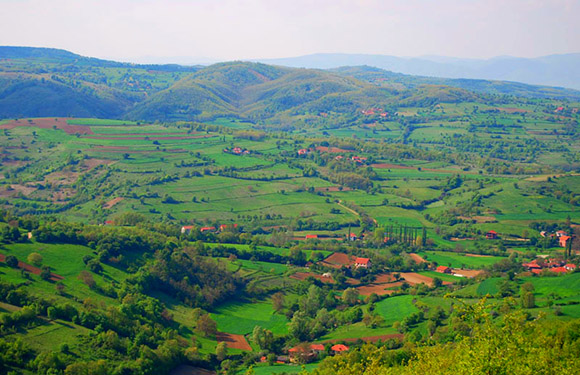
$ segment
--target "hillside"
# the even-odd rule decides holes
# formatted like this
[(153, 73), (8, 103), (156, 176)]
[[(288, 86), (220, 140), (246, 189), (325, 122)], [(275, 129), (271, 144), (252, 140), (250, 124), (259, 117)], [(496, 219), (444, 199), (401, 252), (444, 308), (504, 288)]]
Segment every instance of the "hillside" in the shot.
[(563, 91), (502, 82), (442, 80), (408, 76), (367, 67), (347, 67), (331, 71), (292, 68), (245, 62), (222, 63), (190, 71), (148, 69), (141, 66), (91, 66), (53, 62), (74, 57), (60, 51), (35, 51), (42, 56), (29, 58), (15, 52), (0, 63), (0, 109), (12, 115), (0, 120), (0, 373), (30, 375), (110, 374), (114, 375), (249, 374), (376, 374), (522, 373), (573, 374), (579, 363), (580, 298), (580, 103), (571, 98), (547, 98), (545, 90)]
[[(437, 104), (493, 100), (489, 95), (516, 96), (505, 101), (518, 102), (517, 96), (541, 99), (578, 100), (580, 95), (577, 91), (559, 88), (535, 86), (503, 81), (461, 80), (407, 76), (368, 67), (348, 67), (327, 71), (291, 68), (244, 62), (222, 63), (203, 68), (172, 65), (135, 65), (84, 57), (62, 50), (19, 47), (0, 47), (0, 118), (13, 118), (39, 116), (64, 116), (114, 118), (141, 121), (203, 121), (226, 117), (248, 120), (268, 128), (289, 129), (336, 124), (343, 126), (359, 117), (355, 114), (362, 109), (387, 107), (395, 111), (401, 107), (429, 106)], [(323, 122), (319, 113), (324, 113), (327, 117)]]

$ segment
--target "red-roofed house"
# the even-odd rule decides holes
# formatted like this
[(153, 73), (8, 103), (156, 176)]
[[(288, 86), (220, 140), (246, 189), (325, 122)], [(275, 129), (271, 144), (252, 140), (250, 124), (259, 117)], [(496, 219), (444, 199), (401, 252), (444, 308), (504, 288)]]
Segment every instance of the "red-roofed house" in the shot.
[(309, 345), (304, 343), (289, 349), (288, 351), (290, 358), (290, 362), (297, 363), (305, 363), (313, 361), (317, 357), (319, 352), (324, 351), (324, 345), (318, 344), (313, 344)]
[(312, 344), (311, 346), (311, 350), (318, 352), (321, 352), (325, 350), (325, 348), (323, 344)]
[(562, 230), (558, 231), (557, 230), (556, 235), (557, 237), (568, 236), (568, 233)]
[(200, 228), (200, 230), (202, 233), (208, 231), (215, 231), (216, 229), (216, 228), (212, 226), (210, 227), (204, 227)]
[(186, 234), (191, 232), (191, 230), (195, 227), (193, 226), (182, 226), (181, 231), (182, 234)]
[(542, 269), (531, 269), (531, 272), (535, 274), (540, 274), (542, 271)]
[(331, 351), (335, 352), (336, 353), (344, 352), (349, 350), (349, 347), (345, 345), (341, 344), (336, 344), (331, 347)]
[(308, 234), (304, 237), (308, 240), (309, 239), (318, 239), (318, 235), (314, 234)]
[(572, 240), (571, 239), (571, 236), (565, 236), (567, 235), (559, 237), (559, 243), (561, 247), (566, 247), (568, 245), (568, 241)]
[(367, 258), (357, 257), (355, 260), (355, 267), (359, 267), (368, 268), (371, 266), (371, 262), (369, 258)]
[(498, 237), (497, 232), (493, 230), (489, 231), (486, 235), (486, 239), (497, 239)]
[(108, 220), (104, 222), (104, 225), (113, 225), (114, 223), (114, 221), (110, 220)]
[(539, 265), (538, 265), (536, 260), (534, 260), (528, 263), (523, 263), (522, 266), (531, 270), (535, 269), (539, 269), (543, 268)]
[(577, 266), (575, 264), (569, 263), (564, 266), (564, 268), (565, 268), (570, 271), (572, 271), (576, 270)]
[(302, 149), (298, 150), (298, 155), (306, 155), (308, 153), (308, 149)]
[(438, 266), (436, 270), (436, 272), (448, 274), (450, 274), (452, 273), (452, 269), (450, 267), (444, 266)]
[(551, 272), (560, 273), (566, 273), (569, 271), (564, 267), (554, 267), (556, 268), (551, 268), (550, 270)]

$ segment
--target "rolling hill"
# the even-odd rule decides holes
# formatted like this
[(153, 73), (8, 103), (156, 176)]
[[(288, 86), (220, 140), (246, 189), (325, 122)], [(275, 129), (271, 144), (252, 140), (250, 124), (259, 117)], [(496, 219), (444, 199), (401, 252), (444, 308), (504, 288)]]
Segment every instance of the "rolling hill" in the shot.
[(351, 123), (366, 108), (389, 108), (393, 113), (400, 108), (472, 101), (486, 102), (491, 96), (504, 95), (534, 98), (554, 98), (564, 100), (580, 100), (580, 92), (574, 90), (501, 81), (435, 78), (411, 76), (366, 66), (344, 67), (330, 70), (302, 69), (239, 61), (215, 64), (207, 67), (185, 67), (177, 65), (135, 65), (84, 57), (64, 50), (18, 47), (0, 47), (0, 118), (12, 118), (58, 116), (114, 118), (141, 121), (205, 121), (225, 117), (244, 119), (263, 126), (281, 129), (313, 127)]

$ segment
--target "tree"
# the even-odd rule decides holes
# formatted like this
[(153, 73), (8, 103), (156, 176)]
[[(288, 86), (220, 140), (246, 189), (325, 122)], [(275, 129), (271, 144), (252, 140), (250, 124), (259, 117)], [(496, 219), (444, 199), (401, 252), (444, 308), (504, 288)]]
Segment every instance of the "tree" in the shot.
[(280, 312), (285, 307), (285, 303), (284, 294), (281, 292), (277, 292), (272, 295), (272, 300), (273, 308), (276, 312)]
[(17, 268), (18, 266), (18, 259), (13, 255), (9, 255), (5, 257), (5, 262), (9, 267), (13, 268)]
[(307, 341), (310, 337), (310, 326), (309, 321), (305, 314), (300, 311), (296, 311), (290, 322), (288, 323), (288, 327), (290, 335), (297, 339), (299, 341)]
[(27, 260), (29, 263), (34, 265), (38, 267), (42, 264), (43, 258), (40, 254), (36, 252), (33, 252), (28, 255)]
[(204, 314), (197, 320), (196, 329), (199, 333), (203, 334), (206, 337), (214, 337), (217, 333), (217, 324), (208, 314)]
[(41, 271), (40, 275), (39, 275), (41, 279), (46, 280), (50, 280), (51, 276), (51, 272), (49, 267), (47, 266), (43, 266)]
[(259, 326), (255, 326), (252, 335), (252, 339), (256, 345), (258, 345), (262, 350), (270, 349), (272, 344), (274, 340), (274, 337), (272, 332)]
[(359, 296), (359, 295), (358, 291), (354, 288), (348, 288), (343, 292), (342, 297), (342, 299), (344, 303), (351, 306), (357, 304)]
[(92, 289), (96, 287), (96, 283), (91, 273), (85, 270), (84, 270), (79, 273), (78, 278), (80, 280)]
[(216, 347), (216, 356), (219, 362), (223, 361), (227, 356), (227, 347), (225, 342), (219, 342), (217, 346)]

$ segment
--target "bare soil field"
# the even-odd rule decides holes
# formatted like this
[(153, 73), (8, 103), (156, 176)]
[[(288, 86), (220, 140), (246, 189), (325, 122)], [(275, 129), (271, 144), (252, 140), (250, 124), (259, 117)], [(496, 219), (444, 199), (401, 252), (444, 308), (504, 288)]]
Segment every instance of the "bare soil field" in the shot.
[(486, 271), (480, 270), (467, 270), (457, 269), (453, 269), (453, 273), (459, 275), (461, 275), (468, 278), (473, 278), (479, 275), (484, 273)]
[[(410, 284), (414, 285), (423, 283), (429, 286), (433, 286), (433, 278), (425, 275), (421, 275), (416, 273), (410, 272), (406, 273), (400, 273), (401, 277)], [(442, 281), (444, 285), (450, 285), (451, 283), (446, 281)]]
[(348, 150), (335, 147), (328, 147), (322, 146), (318, 146), (317, 145), (316, 150), (321, 152), (336, 153), (343, 153), (356, 152), (353, 150)]
[(0, 129), (13, 129), (19, 127), (34, 127), (46, 129), (51, 129), (56, 128), (64, 131), (68, 134), (76, 134), (87, 135), (94, 134), (90, 126), (70, 125), (66, 122), (70, 119), (66, 118), (41, 118), (43, 119), (21, 120), (16, 120), (0, 125)]
[[(397, 291), (395, 288), (399, 287), (404, 283), (400, 282), (393, 282), (391, 283), (375, 284), (375, 283), (364, 286), (360, 286), (356, 288), (360, 295), (369, 296), (374, 293), (378, 295), (378, 296), (389, 295)], [(385, 289), (390, 288), (387, 290)]]
[(0, 190), (0, 196), (5, 197), (9, 197), (14, 196), (20, 193), (21, 193), (25, 196), (26, 196), (36, 191), (38, 189), (35, 187), (28, 186), (17, 184), (11, 184), (10, 187), (11, 188), (5, 187)]
[(417, 254), (413, 253), (410, 253), (409, 255), (413, 260), (414, 262), (418, 264), (424, 263), (428, 262), (426, 260)]
[(242, 335), (226, 333), (222, 332), (217, 332), (216, 337), (218, 342), (225, 342), (228, 348), (244, 350), (248, 351), (252, 351), (251, 347), (244, 336)]
[(291, 276), (289, 277), (301, 281), (306, 279), (309, 277), (313, 277), (321, 282), (333, 284), (335, 283), (334, 279), (331, 277), (325, 277), (321, 275), (310, 272), (297, 272)]
[(508, 107), (498, 107), (497, 110), (508, 113), (512, 114), (513, 113), (531, 113), (532, 111), (530, 110), (518, 108)]
[(121, 197), (117, 197), (109, 201), (103, 205), (103, 208), (106, 209), (110, 209), (118, 203), (120, 202), (125, 198)]

